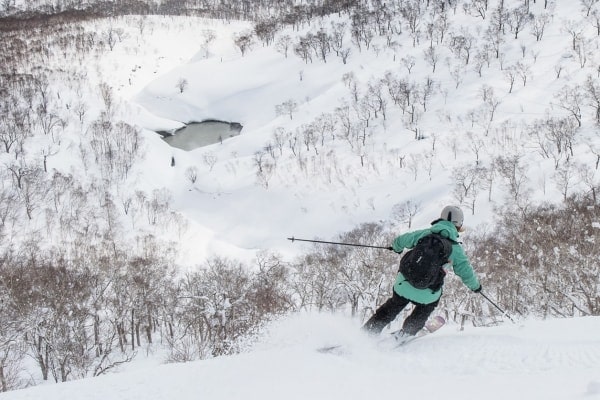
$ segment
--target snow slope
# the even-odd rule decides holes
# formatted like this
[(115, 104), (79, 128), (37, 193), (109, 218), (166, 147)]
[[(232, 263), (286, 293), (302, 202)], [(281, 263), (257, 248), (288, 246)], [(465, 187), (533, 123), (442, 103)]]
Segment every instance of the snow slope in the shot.
[[(312, 314), (286, 318), (270, 326), (267, 333), (244, 354), (188, 363), (144, 366), (95, 378), (43, 386), (1, 394), (2, 400), (58, 400), (67, 399), (90, 400), (199, 400), (234, 400), (238, 399), (275, 400), (333, 399), (347, 400), (396, 398), (415, 399), (480, 400), (504, 400), (508, 399), (547, 400), (600, 399), (600, 318), (595, 317), (540, 321), (530, 321), (493, 327), (468, 328), (460, 332), (457, 326), (451, 325), (395, 351), (385, 350), (377, 346), (377, 341), (361, 335), (355, 320), (328, 315)], [(322, 354), (315, 351), (316, 347), (339, 342), (345, 344), (348, 352), (342, 355)]]
[[(461, 6), (448, 14), (452, 24), (447, 35), (467, 32), (475, 38), (472, 61), (467, 65), (444, 44), (437, 45), (441, 58), (434, 72), (423, 56), (430, 42), (424, 38), (415, 45), (407, 32), (393, 37), (395, 45), (390, 47), (385, 37), (375, 37), (369, 49), (358, 49), (350, 39), (349, 19), (334, 15), (316, 19), (298, 30), (283, 26), (276, 39), (289, 35), (295, 43), (308, 32), (346, 22), (345, 46), (353, 49), (346, 63), (331, 53), (326, 62), (316, 59), (306, 63), (290, 49), (286, 58), (276, 47), (257, 42), (243, 55), (234, 43), (234, 36), (251, 28), (249, 22), (231, 21), (225, 22), (192, 17), (129, 16), (90, 22), (86, 28), (101, 33), (114, 26), (126, 32), (112, 50), (89, 55), (80, 65), (56, 56), (52, 61), (58, 71), (67, 65), (86, 77), (85, 93), (91, 119), (105, 107), (98, 95), (98, 83), (109, 83), (116, 97), (115, 118), (144, 128), (144, 160), (138, 163), (123, 192), (167, 190), (172, 194), (172, 208), (190, 224), (187, 233), (164, 238), (180, 243), (180, 265), (193, 266), (216, 254), (251, 259), (260, 250), (276, 251), (290, 258), (302, 252), (302, 248), (285, 240), (289, 236), (330, 239), (365, 222), (391, 221), (393, 207), (409, 201), (420, 206), (412, 221), (414, 227), (427, 225), (445, 204), (457, 202), (455, 173), (479, 166), (490, 168), (495, 157), (519, 155), (526, 172), (522, 185), (529, 202), (560, 201), (563, 190), (571, 193), (588, 188), (575, 172), (591, 169), (589, 180), (597, 184), (600, 177), (594, 168), (599, 145), (590, 105), (583, 106), (583, 125), (574, 140), (572, 163), (561, 161), (559, 166), (572, 176), (568, 190), (560, 185), (561, 173), (550, 158), (542, 158), (538, 139), (525, 127), (536, 119), (569, 114), (557, 105), (556, 94), (564, 87), (582, 84), (589, 75), (597, 76), (599, 36), (577, 2), (559, 1), (544, 9), (544, 1), (530, 4), (533, 15), (551, 15), (543, 39), (537, 42), (528, 27), (515, 39), (509, 31), (504, 38), (501, 60), (492, 57), (479, 74), (475, 67), (475, 54), (486, 46), (483, 33), (490, 22), (464, 12)], [(337, 119), (335, 136), (317, 149), (300, 144), (301, 157), (291, 153), (287, 138), (267, 186), (257, 178), (256, 153), (264, 152), (279, 129), (301, 141), (307, 126), (347, 105), (354, 124), (358, 119), (347, 77), (352, 76), (363, 99), (369, 87), (380, 83), (388, 73), (422, 88), (429, 77), (435, 85), (426, 110), (417, 104), (421, 118), (417, 125), (425, 140), (416, 140), (406, 115), (387, 94), (387, 116), (370, 119), (364, 146), (347, 143)], [(225, 142), (190, 151), (171, 148), (153, 131), (174, 130), (189, 121), (220, 119), (243, 124), (242, 134)], [(494, 223), (495, 211), (511, 197), (505, 181), (496, 175), (492, 190), (482, 189), (487, 182), (478, 182), (476, 195), (463, 201), (469, 227)], [(81, 175), (81, 167), (70, 147), (78, 144), (64, 142), (64, 150), (48, 159), (48, 169)], [(584, 68), (572, 48), (572, 40), (564, 25), (569, 21), (578, 22), (589, 53)], [(482, 88), (492, 89), (499, 103), (491, 126), (471, 118), (483, 118)], [(528, 72), (526, 86), (518, 78), (510, 94), (505, 71), (519, 67)], [(278, 106), (291, 100), (298, 105), (293, 117), (275, 112)], [(193, 184), (184, 176), (187, 168), (198, 168), (198, 180)], [(216, 157), (216, 164), (209, 168), (203, 160), (206, 155)], [(402, 60), (414, 56), (415, 66), (409, 71)], [(505, 1), (510, 9), (523, 3), (517, 0)], [(395, 221), (399, 231), (407, 228), (406, 221)], [(182, 78), (188, 82), (183, 92), (177, 87)], [(75, 135), (78, 124), (70, 123)], [(69, 91), (60, 89), (62, 97)]]
[[(292, 54), (287, 58), (273, 49), (259, 45), (242, 57), (232, 42), (232, 35), (249, 27), (246, 23), (223, 24), (191, 18), (151, 18), (160, 21), (144, 35), (144, 46), (138, 46), (134, 28), (127, 42), (119, 45), (90, 68), (102, 71), (99, 77), (90, 74), (93, 85), (107, 77), (125, 104), (118, 113), (129, 122), (144, 126), (146, 151), (136, 188), (151, 189), (166, 187), (173, 193), (173, 207), (190, 219), (190, 231), (180, 238), (182, 265), (200, 263), (213, 253), (242, 257), (262, 248), (293, 254), (302, 248), (285, 240), (289, 236), (330, 238), (362, 222), (388, 220), (393, 205), (408, 200), (423, 203), (414, 225), (427, 224), (447, 202), (453, 202), (451, 169), (476, 163), (467, 134), (472, 129), (466, 114), (481, 104), (481, 85), (492, 85), (503, 101), (497, 111), (497, 123), (543, 118), (547, 109), (557, 115), (565, 113), (552, 104), (557, 89), (582, 81), (591, 69), (580, 68), (573, 56), (563, 57), (570, 49), (570, 38), (562, 30), (562, 20), (583, 20), (577, 2), (559, 1), (555, 17), (541, 43), (524, 31), (520, 40), (507, 42), (505, 64), (511, 65), (522, 59), (520, 44), (530, 50), (524, 59), (531, 67), (530, 83), (507, 94), (507, 81), (496, 59), (480, 78), (471, 68), (465, 69), (460, 87), (451, 78), (449, 68), (441, 63), (433, 77), (441, 86), (421, 123), (428, 140), (416, 141), (404, 125), (402, 113), (398, 110), (371, 126), (373, 138), (366, 149), (367, 167), (361, 169), (359, 155), (348, 150), (316, 156), (335, 162), (342, 172), (329, 183), (326, 170), (298, 171), (293, 157), (282, 159), (268, 189), (257, 183), (253, 158), (279, 127), (292, 131), (339, 106), (351, 96), (341, 77), (352, 71), (365, 89), (370, 79), (378, 79), (389, 69), (420, 83), (432, 72), (421, 58), (423, 47), (412, 48), (410, 37), (402, 35), (399, 51), (355, 51), (345, 65), (338, 59), (307, 64)], [(358, 332), (359, 321), (325, 315), (306, 315), (283, 319), (244, 354), (184, 364), (155, 365), (162, 360), (153, 355), (145, 366), (140, 360), (106, 376), (0, 394), (0, 399), (147, 399), (359, 399), (370, 398), (519, 399), (600, 399), (600, 318), (535, 321), (489, 328), (469, 328), (461, 332), (453, 325), (394, 353), (382, 351)], [(510, 127), (499, 140), (486, 142), (485, 162), (495, 155), (519, 150), (531, 164), (528, 173), (531, 198), (538, 201), (562, 198), (550, 179), (555, 172), (551, 161), (540, 158), (533, 142), (519, 136), (522, 132)], [(152, 130), (173, 129), (188, 121), (219, 118), (244, 124), (243, 135), (220, 144), (189, 152), (168, 147)], [(433, 134), (438, 134), (439, 151), (431, 178), (424, 172), (415, 178), (409, 168), (397, 168), (398, 155), (425, 155), (431, 147)], [(487, 193), (481, 193), (475, 215), (468, 215), (467, 225), (491, 220), (495, 206), (503, 202), (501, 185), (494, 190), (494, 201), (486, 201)], [(578, 161), (592, 163), (596, 160), (585, 148), (585, 139), (595, 131), (584, 129), (576, 148)], [(318, 354), (313, 349), (342, 341), (351, 351), (341, 356)], [(275, 106), (292, 98), (300, 106), (293, 119), (275, 113)], [(398, 58), (413, 53), (420, 60), (412, 73), (408, 75)], [(185, 180), (185, 170), (194, 165), (203, 171), (195, 185)], [(202, 48), (202, 29), (212, 29), (218, 34), (207, 50)], [(203, 153), (213, 153), (220, 159), (211, 171), (202, 162)], [(475, 28), (482, 22), (459, 12), (456, 21)], [(189, 87), (181, 94), (176, 85), (180, 78), (189, 80)], [(566, 63), (560, 80), (555, 77), (556, 63)], [(598, 47), (598, 38), (588, 32), (590, 48)], [(453, 154), (452, 143), (458, 137), (460, 158)], [(590, 54), (590, 67), (598, 63), (597, 51)], [(63, 161), (57, 157), (48, 166), (60, 168)], [(543, 1), (531, 4), (539, 13)], [(343, 149), (337, 142), (330, 145), (332, 150)], [(482, 135), (480, 126), (471, 133)], [(171, 156), (178, 162), (170, 168)]]
[[(326, 63), (316, 59), (307, 64), (290, 50), (287, 58), (273, 47), (257, 43), (242, 57), (231, 36), (248, 28), (247, 24), (211, 25), (218, 37), (203, 50), (189, 48), (187, 61), (158, 75), (144, 87), (142, 79), (122, 95), (131, 95), (133, 111), (127, 118), (147, 129), (170, 129), (190, 121), (217, 119), (241, 123), (244, 127), (241, 135), (222, 143), (187, 152), (174, 149), (155, 141), (144, 166), (154, 185), (168, 187), (174, 194), (173, 207), (211, 234), (196, 234), (189, 259), (200, 259), (217, 252), (222, 242), (230, 244), (240, 256), (265, 248), (296, 256), (300, 249), (285, 240), (286, 236), (331, 238), (364, 222), (389, 221), (394, 206), (408, 201), (421, 206), (413, 221), (416, 227), (428, 224), (445, 204), (457, 202), (455, 172), (478, 166), (489, 167), (495, 157), (518, 155), (527, 171), (522, 184), (530, 202), (553, 201), (562, 198), (559, 173), (550, 159), (542, 159), (536, 137), (525, 126), (548, 115), (565, 116), (569, 113), (557, 105), (557, 93), (564, 87), (582, 83), (600, 61), (592, 48), (598, 48), (599, 39), (575, 2), (560, 1), (545, 9), (542, 1), (530, 4), (532, 14), (552, 13), (542, 41), (536, 41), (528, 26), (516, 40), (508, 33), (502, 46), (502, 59), (491, 59), (478, 75), (473, 60), (466, 66), (444, 45), (437, 46), (442, 57), (434, 73), (422, 56), (429, 43), (426, 39), (414, 46), (408, 33), (394, 38), (398, 45), (390, 49), (383, 38), (375, 38), (372, 48), (359, 51), (346, 36), (346, 42), (353, 50), (346, 64), (332, 54)], [(435, 89), (418, 125), (426, 140), (415, 140), (404, 113), (388, 99), (387, 119), (371, 118), (365, 147), (351, 149), (341, 136), (339, 120), (336, 140), (330, 140), (318, 155), (311, 149), (303, 152), (303, 167), (286, 145), (266, 188), (257, 180), (255, 155), (272, 142), (276, 129), (295, 134), (301, 141), (303, 129), (324, 114), (334, 114), (336, 109), (348, 103), (353, 120), (357, 118), (351, 104), (353, 97), (344, 77), (353, 74), (361, 96), (388, 73), (422, 86), (428, 77), (433, 79)], [(465, 209), (476, 203), (466, 222), (470, 226), (493, 223), (495, 209), (511, 197), (499, 176), (489, 194), (479, 181), (477, 199), (464, 201)], [(574, 140), (576, 163), (561, 163), (561, 168), (583, 170), (584, 164), (593, 168), (595, 157), (590, 150), (597, 145), (588, 106), (583, 111), (584, 124)], [(459, 10), (450, 13), (452, 33), (468, 31), (477, 38), (472, 50), (484, 48), (483, 33), (490, 22)], [(585, 68), (580, 66), (571, 48), (571, 38), (564, 28), (566, 21), (579, 21), (590, 53)], [(482, 118), (482, 88), (492, 89), (499, 103), (488, 134), (482, 121), (472, 123), (471, 117)], [(278, 34), (296, 38), (305, 32), (340, 21), (333, 16), (314, 21), (300, 32), (287, 28)], [(518, 77), (510, 94), (506, 70), (520, 68), (528, 72), (526, 86)], [(292, 117), (276, 114), (276, 106), (291, 100), (299, 106)], [(183, 172), (192, 165), (202, 173), (194, 185), (186, 184)], [(176, 47), (158, 35), (151, 39), (156, 53)], [(200, 161), (207, 152), (219, 160), (210, 170)], [(568, 191), (585, 190), (581, 179), (573, 178)], [(410, 73), (401, 60), (413, 56), (416, 62)], [(177, 81), (187, 79), (188, 85), (182, 94), (177, 87)], [(180, 51), (185, 54), (187, 32), (183, 30)], [(165, 172), (172, 155), (178, 161), (175, 167)], [(522, 2), (506, 1), (507, 7), (514, 7)], [(154, 63), (144, 55), (137, 62)], [(559, 79), (556, 72), (559, 65), (563, 68)]]

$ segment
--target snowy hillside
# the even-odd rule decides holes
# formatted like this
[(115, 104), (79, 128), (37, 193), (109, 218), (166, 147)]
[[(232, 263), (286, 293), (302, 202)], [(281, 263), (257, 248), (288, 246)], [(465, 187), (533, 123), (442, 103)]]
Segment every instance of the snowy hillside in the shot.
[[(401, 35), (374, 36), (368, 45), (350, 37), (350, 21), (333, 16), (316, 19), (298, 29), (284, 28), (276, 37), (298, 40), (320, 30), (332, 34), (344, 26), (343, 44), (351, 50), (346, 62), (332, 51), (323, 60), (313, 55), (305, 61), (289, 47), (287, 57), (277, 44), (266, 45), (257, 41), (242, 54), (229, 35), (245, 31), (243, 26), (210, 27), (219, 35), (202, 50), (188, 49), (189, 61), (157, 77), (131, 99), (143, 109), (132, 120), (148, 129), (167, 130), (182, 123), (212, 119), (241, 123), (245, 127), (240, 136), (215, 145), (187, 152), (156, 144), (146, 158), (147, 165), (157, 186), (167, 186), (174, 194), (174, 208), (211, 233), (194, 239), (194, 250), (218, 254), (218, 241), (231, 243), (242, 252), (268, 248), (291, 256), (299, 250), (284, 239), (289, 236), (330, 238), (363, 222), (389, 220), (406, 229), (406, 216), (394, 220), (392, 211), (412, 208), (414, 225), (427, 224), (446, 203), (461, 203), (468, 211), (467, 225), (493, 224), (495, 208), (515, 203), (519, 206), (560, 199), (575, 191), (586, 190), (599, 179), (594, 167), (598, 151), (593, 101), (585, 92), (586, 82), (596, 85), (599, 40), (592, 20), (577, 2), (530, 2), (530, 24), (516, 28), (508, 17), (505, 36), (495, 39), (486, 33), (493, 19), (492, 5), (485, 20), (467, 5), (449, 10), (446, 32), (437, 27), (439, 15), (425, 11), (418, 41), (407, 30)], [(185, 171), (192, 166), (202, 172), (195, 184), (186, 183)], [(206, 154), (216, 157), (216, 165), (209, 167), (201, 161)], [(516, 15), (521, 2), (507, 2), (507, 10)], [(561, 126), (561, 140), (549, 126)], [(186, 80), (185, 91), (178, 90), (177, 81)], [(435, 30), (428, 36), (424, 31), (430, 22)], [(167, 168), (172, 155), (177, 161), (175, 168)], [(428, 59), (430, 49), (436, 50), (436, 58)]]
[[(460, 333), (455, 326), (446, 326), (436, 333), (418, 340), (396, 351), (387, 351), (377, 347), (377, 342), (357, 333), (356, 321), (325, 315), (304, 315), (283, 320), (271, 328), (271, 332), (245, 354), (180, 364), (154, 365), (139, 365), (126, 371), (96, 378), (40, 387), (0, 394), (2, 400), (57, 400), (66, 399), (89, 400), (168, 400), (195, 400), (199, 399), (222, 400), (252, 399), (275, 400), (284, 398), (292, 400), (321, 399), (357, 400), (361, 399), (408, 398), (463, 400), (504, 400), (508, 399), (551, 400), (600, 399), (600, 319), (584, 318), (527, 322), (488, 328), (469, 328)], [(314, 348), (339, 341), (347, 345), (348, 353), (339, 355), (317, 353)]]
[[(136, 233), (146, 229), (141, 213), (126, 215), (138, 193), (167, 190), (157, 201), (176, 213), (177, 221), (150, 227), (149, 232), (177, 245), (178, 264), (189, 267), (217, 254), (250, 259), (260, 250), (276, 251), (291, 258), (303, 250), (285, 240), (288, 236), (331, 238), (364, 222), (387, 221), (398, 231), (429, 223), (446, 203), (459, 203), (468, 211), (467, 226), (493, 225), (499, 207), (524, 208), (546, 201), (557, 202), (574, 193), (588, 191), (599, 182), (595, 163), (600, 153), (597, 136), (598, 104), (598, 5), (594, 2), (504, 1), (503, 13), (497, 12), (499, 2), (458, 1), (440, 11), (439, 6), (417, 7), (410, 3), (389, 22), (378, 19), (391, 15), (380, 8), (358, 20), (339, 14), (310, 19), (293, 26), (281, 25), (272, 38), (250, 37), (243, 47), (238, 43), (252, 31), (252, 22), (210, 20), (191, 17), (124, 17), (91, 21), (79, 29), (102, 49), (61, 51), (80, 62), (49, 54), (52, 100), (48, 112), (52, 118), (41, 123), (45, 135), (29, 142), (25, 164), (44, 162), (46, 170), (74, 175), (75, 180), (92, 186), (102, 179), (86, 157), (93, 149), (74, 151), (102, 115), (144, 129), (134, 162), (126, 177), (106, 189), (121, 207), (115, 217)], [(215, 119), (242, 124), (242, 135), (188, 152), (170, 147), (153, 131), (173, 131), (187, 122)], [(54, 228), (43, 217), (33, 216), (26, 232)], [(34, 73), (36, 63), (45, 63), (43, 57), (21, 66), (23, 74)], [(62, 123), (65, 133), (49, 142), (48, 131)], [(189, 178), (189, 170), (198, 171), (193, 183)], [(11, 154), (4, 155), (6, 165), (12, 163)]]
[[(315, 398), (415, 397), (426, 389), (430, 398), (545, 399), (600, 398), (598, 320), (594, 317), (465, 329), (462, 333), (453, 325), (392, 355), (381, 351), (357, 332), (362, 321), (387, 295), (398, 260), (396, 254), (333, 252), (302, 260), (307, 248), (286, 238), (333, 239), (364, 223), (377, 223), (356, 234), (380, 244), (396, 233), (429, 225), (445, 204), (460, 204), (465, 211), (467, 230), (461, 237), (467, 247), (496, 224), (517, 226), (525, 212), (544, 202), (561, 203), (574, 193), (592, 193), (594, 206), (578, 205), (588, 214), (574, 222), (543, 214), (531, 224), (526, 238), (515, 246), (470, 248), (480, 263), (473, 263), (488, 293), (511, 312), (544, 316), (598, 315), (597, 210), (600, 107), (600, 4), (596, 1), (429, 1), (368, 2), (372, 8), (301, 17), (290, 24), (280, 24), (273, 37), (255, 35), (253, 22), (185, 16), (129, 15), (111, 18), (91, 18), (0, 32), (0, 146), (0, 315), (0, 368), (6, 364), (7, 390), (53, 381), (69, 381), (119, 369), (119, 374), (2, 394), (0, 398), (160, 399)], [(158, 135), (207, 118), (242, 124), (241, 135), (190, 152), (170, 146)], [(454, 319), (481, 326), (499, 322), (496, 311), (449, 276), (443, 308)], [(274, 315), (321, 310), (353, 311), (356, 319), (311, 315), (285, 318), (244, 354), (232, 356), (251, 333)], [(349, 353), (339, 356), (316, 354), (313, 348), (340, 340), (348, 344)], [(168, 358), (182, 361), (215, 357), (206, 361), (157, 366)], [(21, 0), (2, 2), (6, 9), (34, 4)]]

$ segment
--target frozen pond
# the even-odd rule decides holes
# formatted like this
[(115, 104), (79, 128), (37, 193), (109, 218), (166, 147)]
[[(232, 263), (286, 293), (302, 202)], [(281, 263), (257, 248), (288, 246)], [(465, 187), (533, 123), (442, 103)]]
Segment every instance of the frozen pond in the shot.
[(174, 147), (189, 151), (201, 147), (216, 143), (220, 143), (227, 139), (240, 134), (243, 127), (238, 123), (232, 123), (220, 121), (209, 120), (196, 123), (191, 123), (171, 134), (166, 132), (158, 132), (168, 144)]

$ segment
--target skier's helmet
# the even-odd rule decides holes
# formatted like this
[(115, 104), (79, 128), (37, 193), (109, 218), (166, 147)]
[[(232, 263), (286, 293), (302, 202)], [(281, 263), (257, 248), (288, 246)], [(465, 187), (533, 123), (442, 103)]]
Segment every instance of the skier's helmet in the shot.
[(464, 216), (462, 210), (456, 206), (450, 205), (445, 207), (444, 207), (441, 213), (441, 219), (445, 220), (450, 221), (454, 224), (457, 229), (459, 229), (463, 226)]

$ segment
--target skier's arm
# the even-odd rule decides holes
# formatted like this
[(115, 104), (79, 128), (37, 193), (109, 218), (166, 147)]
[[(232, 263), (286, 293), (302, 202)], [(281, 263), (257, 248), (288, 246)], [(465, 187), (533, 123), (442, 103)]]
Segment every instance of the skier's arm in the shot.
[(395, 252), (400, 253), (406, 248), (412, 248), (415, 246), (419, 239), (428, 234), (432, 232), (428, 229), (424, 229), (422, 230), (418, 230), (411, 232), (406, 233), (399, 236), (394, 240), (392, 244), (392, 248)]
[(481, 287), (480, 283), (462, 247), (458, 244), (453, 245), (453, 250), (450, 259), (452, 262), (453, 269), (456, 274), (460, 277), (463, 282), (469, 289), (474, 291)]

